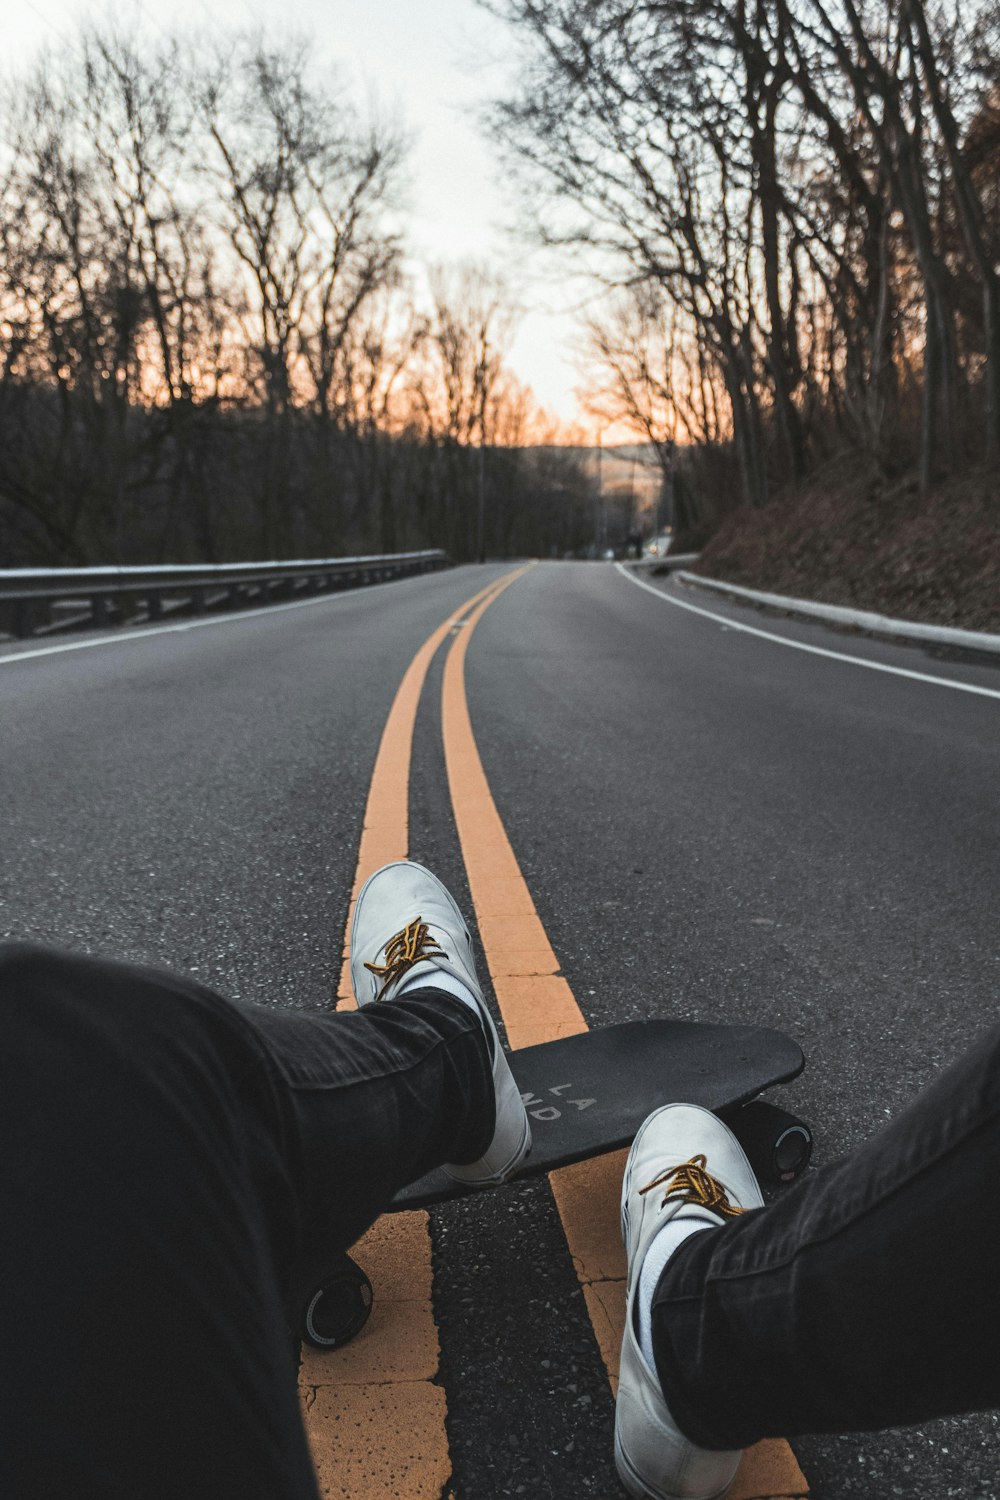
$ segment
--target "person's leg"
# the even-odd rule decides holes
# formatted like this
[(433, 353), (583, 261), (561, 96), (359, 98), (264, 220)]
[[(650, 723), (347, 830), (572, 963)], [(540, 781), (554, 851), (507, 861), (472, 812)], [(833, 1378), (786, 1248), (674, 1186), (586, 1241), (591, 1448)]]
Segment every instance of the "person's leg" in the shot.
[(493, 1133), (495, 1111), (486, 1038), (476, 1014), (452, 995), (427, 985), (389, 1004), (335, 1013), (310, 1013), (239, 1005), (238, 1012), (261, 1042), (282, 1108), (288, 1144), (284, 1154), (301, 1223), (295, 1278), (349, 1248), (386, 1208), (400, 1188), (450, 1160), (475, 1158)]
[(351, 932), (351, 976), (359, 1011), (325, 1016), (241, 1006), (240, 1013), (259, 1038), (273, 1073), (295, 1149), (286, 1151), (302, 1221), (298, 1283), (305, 1288), (334, 1254), (350, 1246), (386, 1207), (398, 1189), (439, 1166), (462, 1183), (497, 1183), (513, 1173), (530, 1150), (531, 1136), (526, 1111), (483, 997), (466, 922), (449, 892), (430, 871), (412, 861), (396, 861), (373, 873), (358, 895)]
[(501, 1183), (516, 1172), (532, 1148), (530, 1125), (518, 1085), (511, 1072), (479, 982), (470, 934), (465, 919), (450, 892), (432, 872), (413, 861), (399, 860), (382, 867), (368, 879), (357, 897), (351, 928), (350, 953), (352, 986), (359, 1006), (369, 1007), (410, 997), (422, 987), (440, 985), (473, 1013), (485, 1035), (491, 1075), (492, 1130), (476, 1158), (456, 1155), (443, 1166), (446, 1173), (458, 1182), (483, 1185)]
[(668, 1261), (655, 1291), (652, 1310), (653, 1346), (662, 1389), (674, 1419), (693, 1442), (707, 1449), (740, 1448), (764, 1436), (877, 1429), (1000, 1404), (1000, 1301), (995, 1292), (1000, 1257), (1000, 1196), (996, 1188), (1000, 1155), (1000, 1027), (994, 1029), (862, 1149), (804, 1179), (768, 1208), (691, 1236)]
[(385, 1208), (397, 1186), (448, 1160), (471, 1160), (484, 1150), (495, 1125), (489, 1049), (478, 1015), (452, 995), (421, 991), (359, 1014), (317, 1015), (242, 1007), (169, 975), (33, 950), (9, 949), (0, 954), (0, 1400), (0, 1491), (30, 1500), (80, 1494), (196, 1499), (261, 1494), (279, 1500), (316, 1494), (297, 1406), (292, 1346), (283, 1312), (305, 1255), (345, 1248)]
[(30, 1500), (99, 1495), (104, 1500), (213, 1500), (263, 1494), (278, 1500), (313, 1500), (317, 1492), (297, 1407), (294, 1359), (282, 1315), (276, 1267), (297, 1239), (296, 1204), (279, 1151), (281, 1120), (257, 1051), (214, 996), (164, 974), (15, 947), (0, 952), (0, 1492)]
[(626, 1161), (621, 1194), (621, 1223), (628, 1264), (627, 1298), (615, 1414), (615, 1462), (623, 1485), (636, 1500), (712, 1500), (726, 1492), (738, 1468), (741, 1454), (735, 1445), (699, 1446), (683, 1429), (668, 1403), (656, 1369), (650, 1308), (666, 1261), (678, 1257), (690, 1239), (704, 1239), (712, 1230), (764, 1204), (758, 1184), (740, 1145), (726, 1126), (705, 1108), (671, 1103), (654, 1111), (638, 1130)]

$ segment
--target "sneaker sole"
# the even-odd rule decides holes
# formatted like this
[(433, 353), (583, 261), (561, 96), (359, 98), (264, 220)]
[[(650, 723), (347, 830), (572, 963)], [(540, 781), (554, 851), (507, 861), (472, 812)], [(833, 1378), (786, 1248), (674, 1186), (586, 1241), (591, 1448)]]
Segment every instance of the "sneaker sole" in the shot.
[[(617, 1427), (614, 1436), (614, 1453), (616, 1469), (622, 1484), (634, 1500), (679, 1500), (677, 1493), (664, 1490), (643, 1479), (634, 1467), (622, 1448)], [(699, 1500), (723, 1500), (732, 1487), (734, 1477), (721, 1488), (708, 1495), (702, 1496)]]

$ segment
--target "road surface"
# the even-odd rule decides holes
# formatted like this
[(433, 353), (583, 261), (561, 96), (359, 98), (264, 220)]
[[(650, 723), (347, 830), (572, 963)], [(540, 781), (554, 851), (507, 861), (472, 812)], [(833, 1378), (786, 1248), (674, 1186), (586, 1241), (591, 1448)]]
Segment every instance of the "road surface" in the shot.
[[(783, 1097), (813, 1124), (820, 1163), (866, 1138), (997, 1016), (998, 748), (1000, 671), (764, 616), (663, 580), (642, 588), (612, 564), (544, 564), (527, 567), (475, 617), (468, 601), (515, 572), (513, 563), (466, 568), (179, 629), (0, 645), (0, 929), (5, 935), (170, 966), (245, 1000), (313, 1009), (333, 1005), (341, 979), (341, 949), (373, 767), (398, 688), (419, 646), (440, 631), (416, 710), (409, 781), (409, 852), (435, 868), (470, 909), (467, 841), (476, 839), (475, 809), (459, 842), (445, 762), (460, 756), (455, 701), (463, 680), (488, 794), (575, 1004), (587, 1025), (654, 1014), (778, 1025), (803, 1045), (808, 1068)], [(402, 1320), (387, 1337), (393, 1369), (366, 1375), (364, 1346), (304, 1370), (304, 1397), (330, 1493), (488, 1497), (607, 1497), (617, 1493), (611, 1458), (612, 1401), (597, 1303), (616, 1292), (616, 1267), (579, 1280), (570, 1251), (575, 1231), (545, 1181), (437, 1210), (401, 1253), (404, 1270), (429, 1233), (428, 1290), (394, 1284), (373, 1244), (381, 1315)], [(889, 1434), (797, 1440), (792, 1446), (814, 1496), (997, 1497), (1000, 1453), (997, 1416), (986, 1414)], [(420, 1433), (390, 1455), (397, 1479), (385, 1479), (363, 1445), (412, 1425)], [(358, 1453), (338, 1414), (360, 1410)], [(442, 732), (442, 687), (454, 697), (451, 727)], [(122, 1351), (141, 1379), (143, 1350)]]

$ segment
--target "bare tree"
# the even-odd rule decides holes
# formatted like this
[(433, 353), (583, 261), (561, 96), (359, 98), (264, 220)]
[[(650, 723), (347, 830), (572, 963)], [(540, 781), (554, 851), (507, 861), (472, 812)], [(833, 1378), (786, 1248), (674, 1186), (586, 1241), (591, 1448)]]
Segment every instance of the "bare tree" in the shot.
[(522, 463), (515, 445), (527, 442), (535, 405), (505, 367), (512, 316), (509, 296), (495, 278), (470, 270), (436, 277), (429, 307), (403, 279), (394, 194), (405, 147), (399, 130), (358, 113), (338, 79), (313, 67), (307, 45), (230, 35), (218, 52), (106, 29), (85, 29), (19, 83), (0, 122), (0, 546), (13, 556), (66, 561), (281, 555), (302, 551), (444, 543), (459, 557), (535, 535), (518, 508), (536, 502), (552, 527), (549, 479)]
[[(985, 361), (985, 457), (992, 463), (1000, 456), (1000, 276), (997, 269), (996, 226), (989, 223), (986, 204), (963, 152), (962, 131), (951, 96), (955, 78), (947, 79), (940, 60), (945, 48), (932, 35), (923, 0), (904, 0), (902, 17), (906, 30), (907, 46), (915, 67), (919, 67), (946, 157), (957, 212), (973, 272), (981, 285), (983, 346)], [(961, 21), (957, 17), (946, 50), (952, 54), (952, 74), (962, 61), (962, 51), (968, 52), (968, 38), (961, 36)]]
[(662, 490), (676, 495), (674, 524), (681, 535), (697, 532), (701, 518), (690, 489), (675, 484), (678, 443), (715, 441), (718, 437), (716, 407), (709, 374), (697, 357), (695, 329), (679, 326), (683, 315), (657, 289), (646, 286), (631, 290), (616, 302), (607, 318), (592, 318), (587, 327), (588, 403), (602, 422), (626, 425), (650, 446), (659, 470)]
[(248, 299), (257, 328), (252, 340), (259, 367), (260, 394), (268, 413), (271, 438), (258, 492), (264, 549), (274, 550), (278, 514), (285, 508), (292, 409), (310, 400), (322, 417), (341, 421), (349, 404), (344, 361), (346, 340), (368, 301), (391, 279), (399, 254), (398, 238), (384, 225), (386, 202), (402, 160), (402, 144), (397, 132), (376, 124), (358, 127), (342, 91), (314, 79), (306, 41), (276, 47), (244, 37), (209, 69), (195, 72), (193, 87), (214, 154), (222, 224), (246, 274)]
[(670, 0), (655, 5), (603, 0), (585, 10), (565, 4), (541, 7), (528, 0), (507, 0), (501, 8), (535, 42), (522, 93), (498, 106), (496, 131), (527, 164), (545, 199), (561, 208), (542, 235), (550, 244), (579, 246), (613, 283), (655, 283), (690, 319), (719, 374), (727, 397), (746, 499), (757, 505), (767, 496), (764, 408), (774, 394), (767, 390), (769, 332), (762, 320), (753, 250), (760, 233), (753, 214), (753, 165), (734, 123), (742, 106), (740, 73), (719, 57), (710, 84), (697, 60), (707, 47), (735, 55), (731, 38), (719, 38), (711, 28), (717, 17)]
[[(412, 382), (413, 397), (426, 431), (438, 444), (449, 480), (458, 495), (464, 495), (464, 516), (456, 513), (452, 521), (452, 544), (463, 555), (473, 554), (482, 560), (485, 534), (486, 482), (486, 448), (494, 439), (498, 410), (496, 397), (516, 314), (503, 279), (482, 265), (467, 263), (448, 270), (438, 267), (430, 275), (431, 309), (420, 338), (421, 359)], [(474, 449), (476, 455), (474, 472), (467, 459)]]
[[(129, 243), (114, 215), (80, 117), (85, 83), (75, 54), (39, 68), (17, 92), (9, 138), (11, 145), (3, 242), (3, 283), (19, 324), (18, 355), (8, 366), (8, 375), (41, 382), (52, 393), (48, 401), (31, 403), (37, 443), (30, 461), (22, 446), (18, 483), (7, 482), (7, 490), (61, 535), (68, 556), (85, 557), (95, 547), (115, 557), (129, 458), (128, 400), (136, 390), (143, 307), (132, 274)], [(53, 409), (58, 415), (58, 446), (51, 446)]]
[[(570, 252), (607, 286), (656, 286), (681, 317), (689, 366), (706, 361), (723, 387), (746, 500), (760, 504), (775, 482), (795, 481), (828, 450), (831, 432), (860, 444), (879, 462), (900, 438), (900, 391), (913, 383), (921, 392), (919, 468), (923, 488), (963, 460), (961, 397), (977, 379), (983, 392), (987, 451), (995, 454), (1000, 375), (996, 214), (990, 212), (989, 177), (969, 145), (974, 122), (986, 119), (997, 92), (995, 0), (975, 0), (969, 9), (948, 0), (931, 13), (921, 0), (666, 0), (594, 0), (584, 8), (562, 0), (482, 0), (511, 23), (522, 42), (522, 88), (497, 106), (494, 132), (537, 200), (539, 238), (555, 249)], [(970, 280), (979, 287), (982, 311), (974, 338), (957, 322)]]

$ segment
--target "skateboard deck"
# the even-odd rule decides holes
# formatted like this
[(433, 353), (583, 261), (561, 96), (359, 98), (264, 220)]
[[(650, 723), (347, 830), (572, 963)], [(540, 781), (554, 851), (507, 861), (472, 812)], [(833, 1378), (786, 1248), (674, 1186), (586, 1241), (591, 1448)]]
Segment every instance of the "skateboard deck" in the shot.
[[(757, 1099), (764, 1090), (798, 1076), (805, 1062), (799, 1046), (785, 1034), (769, 1028), (652, 1019), (621, 1023), (511, 1052), (507, 1056), (531, 1121), (532, 1151), (516, 1175), (499, 1190), (514, 1191), (521, 1180), (630, 1145), (645, 1117), (660, 1105), (672, 1102), (696, 1103), (719, 1114), (734, 1129), (759, 1176), (785, 1182), (800, 1174), (808, 1162), (812, 1139), (807, 1126), (792, 1115)], [(369, 1316), (374, 1292), (364, 1271), (345, 1253), (305, 1279), (299, 1332), (314, 1348), (339, 1348), (358, 1333)], [(496, 1185), (472, 1186), (456, 1182), (439, 1169), (402, 1189), (389, 1204), (389, 1213), (422, 1208), (451, 1199), (497, 1190)]]
[[(659, 1105), (671, 1102), (693, 1103), (718, 1112), (736, 1109), (773, 1085), (790, 1080), (801, 1071), (805, 1060), (798, 1045), (783, 1033), (765, 1028), (652, 1019), (620, 1023), (508, 1053), (508, 1060), (529, 1114), (533, 1148), (513, 1182), (630, 1145), (644, 1118)], [(389, 1212), (412, 1209), (491, 1189), (458, 1184), (439, 1169), (406, 1187), (392, 1201)]]

